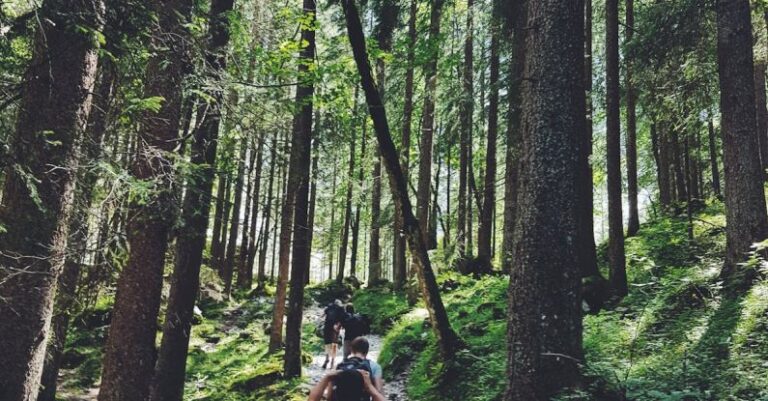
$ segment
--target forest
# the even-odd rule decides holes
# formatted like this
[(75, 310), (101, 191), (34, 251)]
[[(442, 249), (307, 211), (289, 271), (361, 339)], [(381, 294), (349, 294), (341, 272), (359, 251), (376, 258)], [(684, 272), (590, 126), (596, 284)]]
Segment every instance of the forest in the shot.
[(0, 401), (492, 401), (768, 401), (768, 0), (0, 0)]

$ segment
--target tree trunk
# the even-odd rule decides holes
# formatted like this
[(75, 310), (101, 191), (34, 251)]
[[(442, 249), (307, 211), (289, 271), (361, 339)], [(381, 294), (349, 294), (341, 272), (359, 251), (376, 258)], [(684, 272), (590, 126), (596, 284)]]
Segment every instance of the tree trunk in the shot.
[(292, 260), (292, 271), (290, 281), (290, 292), (286, 332), (286, 344), (283, 369), (284, 376), (288, 378), (299, 377), (302, 369), (301, 354), (302, 354), (301, 339), (305, 276), (309, 270), (310, 253), (309, 232), (312, 228), (308, 223), (308, 197), (309, 190), (314, 86), (312, 82), (312, 66), (315, 56), (315, 0), (303, 0), (303, 12), (306, 23), (301, 35), (302, 50), (300, 56), (298, 80), (303, 83), (297, 86), (296, 95), (296, 104), (300, 106), (299, 112), (294, 116), (288, 192), (297, 192), (295, 197)]
[[(417, 184), (417, 196), (416, 218), (420, 227), (420, 233), (424, 236), (423, 242), (429, 249), (429, 238), (428, 233), (429, 227), (430, 197), (433, 143), (435, 119), (435, 110), (437, 79), (437, 66), (439, 55), (439, 48), (440, 22), (444, 0), (432, 0), (432, 4), (430, 16), (429, 39), (428, 38), (430, 56), (424, 66), (425, 88), (423, 109), (421, 124), (421, 135), (419, 147), (419, 174)], [(414, 264), (419, 262), (415, 261), (419, 256), (414, 256)]]
[[(331, 218), (330, 231), (333, 232), (335, 227), (335, 219), (336, 207), (334, 201), (336, 195), (337, 185), (337, 164), (333, 162), (332, 179), (332, 185), (330, 205), (331, 209)], [(332, 236), (329, 241), (328, 252), (329, 256), (330, 256), (328, 268), (328, 280), (333, 279), (333, 270), (334, 252), (335, 254), (334, 245), (334, 236)]]
[[(308, 227), (307, 234), (308, 237), (307, 242), (308, 249), (312, 250), (316, 209), (317, 191), (319, 156), (319, 129), (317, 128), (319, 124), (319, 115), (317, 115), (314, 120), (315, 128), (313, 135), (315, 139), (312, 148), (311, 186), (309, 198), (309, 211), (307, 227)], [(311, 264), (311, 252), (307, 252), (308, 261), (306, 263), (307, 269), (304, 282), (306, 286), (310, 283)]]
[(466, 34), (464, 48), (464, 65), (462, 75), (462, 98), (460, 104), (460, 122), (459, 177), (457, 216), (457, 249), (460, 259), (465, 259), (467, 252), (467, 236), (472, 234), (467, 231), (468, 220), (473, 217), (468, 212), (471, 202), (469, 198), (469, 165), (471, 161), (469, 157), (472, 131), (474, 103), (473, 82), (473, 0), (467, 0)]
[(659, 156), (658, 170), (659, 192), (659, 200), (663, 208), (668, 208), (672, 203), (674, 197), (673, 192), (672, 178), (670, 173), (671, 171), (671, 161), (669, 155), (670, 155), (667, 125), (663, 123), (659, 123), (657, 128), (658, 136), (658, 145), (657, 145)]
[(766, 72), (766, 62), (757, 62), (754, 67), (755, 102), (756, 110), (756, 134), (759, 146), (759, 150), (761, 162), (761, 170), (765, 174), (766, 169), (768, 169), (768, 111), (766, 108), (766, 80), (765, 76)]
[(261, 176), (263, 160), (264, 136), (264, 130), (259, 135), (258, 142), (253, 149), (255, 153), (255, 162), (253, 154), (251, 157), (251, 166), (250, 170), (255, 170), (251, 176), (246, 194), (250, 199), (246, 203), (246, 208), (250, 202), (250, 209), (247, 208), (243, 223), (248, 225), (243, 228), (242, 242), (239, 262), (238, 267), (238, 275), (236, 284), (239, 289), (246, 290), (250, 290), (252, 286), (254, 260), (255, 260), (256, 237), (259, 207), (259, 198), (261, 190)]
[(247, 142), (243, 140), (240, 144), (239, 155), (237, 159), (237, 172), (234, 189), (234, 201), (232, 207), (231, 218), (227, 245), (222, 277), (224, 282), (224, 292), (226, 297), (230, 296), (232, 285), (235, 259), (238, 246), (238, 235), (240, 224), (240, 209), (242, 201), (242, 195), (243, 191), (247, 151), (249, 147)]
[(269, 240), (270, 219), (272, 214), (273, 188), (275, 173), (277, 163), (277, 134), (275, 134), (271, 142), (270, 163), (270, 169), (268, 181), (268, 186), (266, 194), (266, 203), (262, 217), (263, 221), (261, 230), (262, 232), (261, 248), (259, 254), (257, 286), (260, 290), (264, 290), (266, 278), (266, 257)]
[(102, 58), (99, 62), (100, 75), (86, 135), (81, 144), (81, 157), (74, 200), (75, 208), (70, 222), (69, 235), (63, 270), (58, 279), (58, 284), (55, 300), (55, 311), (51, 324), (51, 333), (37, 401), (55, 401), (58, 375), (71, 317), (75, 311), (76, 293), (84, 259), (88, 251), (88, 241), (89, 231), (88, 218), (92, 202), (93, 194), (98, 175), (95, 167), (101, 158), (103, 141), (113, 100), (113, 95), (117, 84), (116, 67), (106, 58)]
[(440, 296), (439, 289), (428, 255), (420, 225), (413, 213), (407, 191), (407, 183), (400, 164), (400, 160), (390, 134), (385, 110), (373, 78), (365, 44), (365, 38), (356, 6), (354, 0), (342, 0), (349, 38), (358, 70), (361, 76), (361, 82), (375, 130), (381, 155), (390, 178), (390, 185), (394, 200), (399, 206), (403, 214), (404, 229), (409, 242), (409, 246), (415, 256), (417, 272), (424, 302), (429, 314), (439, 351), (443, 360), (447, 362), (453, 360), (459, 340), (452, 328)]
[(717, 151), (716, 142), (715, 131), (712, 119), (710, 118), (708, 122), (708, 132), (709, 152), (710, 164), (712, 179), (712, 186), (714, 194), (718, 198), (722, 197)]
[(224, 223), (226, 206), (228, 193), (227, 188), (228, 188), (227, 175), (223, 172), (218, 173), (218, 179), (215, 209), (213, 227), (213, 236), (211, 244), (211, 267), (219, 272), (220, 268), (223, 253), (223, 247), (221, 234), (222, 228), (226, 223)]
[[(21, 99), (15, 133), (10, 139), (10, 150), (13, 160), (5, 169), (0, 216), (4, 230), (0, 235), (0, 321), (0, 399), (33, 401), (38, 393), (53, 310), (56, 282), (63, 268), (68, 232), (68, 221), (73, 202), (77, 153), (75, 143), (85, 129), (91, 106), (91, 95), (96, 73), (97, 57), (91, 38), (77, 30), (81, 24), (99, 29), (104, 5), (97, 1), (46, 0), (36, 15), (42, 21), (33, 41), (32, 57), (21, 87)], [(13, 273), (24, 270), (25, 274)]]
[[(339, 249), (338, 269), (336, 279), (337, 283), (341, 283), (344, 277), (350, 228), (352, 213), (352, 189), (354, 177), (355, 149), (355, 138), (354, 134), (350, 141), (350, 154), (348, 168), (346, 194), (345, 201), (344, 220), (342, 229), (341, 242)], [(357, 96), (355, 96), (355, 100), (357, 100)]]
[(681, 149), (679, 137), (677, 131), (670, 131), (670, 138), (672, 145), (671, 150), (673, 153), (673, 167), (675, 179), (677, 198), (677, 202), (684, 202), (688, 200), (688, 194), (686, 178), (684, 171), (682, 149)]
[(606, 289), (608, 288), (607, 282), (598, 268), (594, 232), (593, 168), (591, 164), (593, 132), (592, 83), (592, 52), (592, 15), (593, 11), (592, 0), (585, 0), (585, 18), (584, 22), (585, 44), (584, 83), (586, 91), (586, 107), (584, 133), (580, 141), (579, 164), (578, 209), (578, 225), (577, 250), (584, 281), (583, 296), (591, 311), (599, 310), (607, 297)]
[[(280, 218), (280, 225), (277, 280), (269, 344), (269, 352), (276, 352), (283, 344), (283, 322), (285, 311), (289, 273), (289, 267), (291, 251), (291, 242), (296, 196), (299, 183), (298, 167), (284, 166), (283, 187), (281, 191), (282, 199)], [(286, 141), (286, 154), (290, 155), (289, 163), (293, 161), (293, 149), (289, 149)], [(294, 138), (290, 139), (292, 146)]]
[[(194, 310), (200, 283), (199, 275), (202, 262), (202, 254), (207, 238), (213, 181), (215, 176), (216, 155), (224, 94), (221, 89), (213, 89), (209, 94), (213, 99), (194, 133), (190, 162), (200, 169), (199, 176), (192, 179), (184, 197), (181, 219), (182, 228), (176, 243), (176, 257), (163, 330), (163, 334), (150, 395), (151, 401), (181, 401), (183, 397), (186, 369), (186, 362)], [(233, 0), (216, 0), (211, 3), (206, 65), (210, 80), (217, 80), (226, 69), (226, 52), (229, 39), (228, 13), (233, 7)]]
[[(377, 148), (374, 152), (374, 164), (372, 176), (371, 224), (369, 248), (369, 263), (368, 284), (372, 283), (382, 278), (382, 269), (380, 237), (381, 199), (382, 188), (381, 179), (381, 159)], [(376, 40), (380, 50), (387, 53), (392, 52), (392, 39), (394, 31), (399, 20), (400, 6), (398, 0), (384, 0), (379, 7), (375, 32)], [(385, 59), (379, 56), (376, 63), (378, 83), (382, 98), (385, 99), (386, 80), (387, 79)], [(406, 93), (412, 98), (413, 94), (413, 66), (409, 63), (406, 74)], [(412, 58), (412, 46), (409, 41), (409, 62)], [(396, 233), (395, 241), (404, 244)], [(409, 113), (407, 122), (409, 130), (411, 116)], [(406, 102), (411, 102), (410, 108), (412, 109), (412, 99), (407, 99)], [(410, 88), (407, 87), (410, 81)], [(404, 124), (406, 123), (404, 114)]]
[[(403, 112), (401, 145), (400, 164), (407, 184), (410, 179), (410, 157), (414, 88), (415, 49), (417, 38), (416, 24), (417, 16), (417, 0), (411, 0), (410, 5), (408, 25), (407, 64), (405, 82), (405, 90)], [(393, 251), (393, 282), (395, 291), (404, 288), (407, 274), (406, 259), (406, 239), (404, 230), (403, 211), (399, 209), (399, 204), (395, 202), (394, 234)]]
[(502, 271), (510, 272), (513, 260), (514, 236), (518, 208), (517, 201), (519, 190), (519, 177), (520, 159), (522, 148), (521, 121), (521, 88), (525, 66), (525, 28), (526, 18), (525, 5), (527, 0), (517, 0), (512, 3), (507, 11), (508, 23), (508, 29), (512, 36), (511, 40), (512, 44), (508, 98), (509, 107), (506, 137), (507, 141), (505, 168), (506, 172), (504, 185), (505, 190), (503, 232), (502, 245)]
[(187, 51), (189, 37), (185, 26), (192, 13), (192, 2), (185, 0), (177, 0), (170, 3), (153, 3), (159, 19), (152, 36), (153, 54), (147, 67), (145, 92), (147, 96), (160, 96), (165, 99), (158, 112), (145, 111), (137, 156), (131, 169), (135, 179), (154, 185), (148, 202), (131, 204), (131, 217), (126, 224), (129, 247), (128, 261), (120, 276), (105, 350), (99, 401), (143, 400), (148, 399), (156, 354), (155, 342), (163, 279), (164, 264), (169, 232), (175, 220), (175, 191), (170, 154), (176, 146), (178, 138), (182, 96), (183, 81), (190, 68)]
[[(227, 236), (229, 227), (230, 211), (232, 207), (231, 197), (232, 189), (232, 178), (229, 174), (229, 172), (225, 172), (222, 174), (226, 174), (226, 184), (224, 200), (224, 204), (222, 224), (220, 228), (221, 230), (219, 235), (220, 239), (219, 244), (218, 256), (215, 260), (216, 264), (216, 270), (222, 279), (224, 276), (224, 269), (226, 257), (226, 252), (228, 241), (228, 236)], [(225, 154), (228, 156), (231, 152), (226, 151), (226, 146), (225, 148)]]
[(616, 296), (623, 297), (628, 293), (625, 265), (624, 236), (622, 202), (621, 158), (620, 131), (619, 48), (619, 25), (618, 0), (606, 0), (606, 101), (606, 115), (607, 169), (609, 237), (608, 254), (609, 260), (610, 282)]
[(488, 115), (488, 126), (485, 161), (486, 168), (484, 182), (483, 206), (481, 212), (478, 234), (478, 259), (490, 268), (493, 256), (491, 247), (493, 234), (493, 220), (496, 201), (495, 193), (496, 179), (496, 150), (498, 126), (499, 70), (500, 66), (499, 43), (498, 11), (494, 8), (491, 26), (490, 63), (490, 91)]
[(765, 197), (763, 187), (763, 172), (760, 164), (755, 123), (754, 74), (749, 0), (717, 0), (718, 58), (720, 85), (720, 107), (722, 118), (725, 182), (726, 226), (726, 261), (721, 275), (727, 287), (736, 289), (748, 286), (756, 273), (753, 269), (740, 268), (739, 264), (745, 260), (752, 244), (765, 238), (768, 231)]
[[(638, 194), (637, 147), (636, 101), (637, 97), (636, 91), (633, 80), (633, 62), (628, 55), (625, 67), (626, 69), (625, 77), (626, 87), (626, 111), (627, 115), (626, 142), (627, 184), (628, 208), (628, 217), (627, 236), (635, 236), (639, 230)], [(625, 40), (626, 44), (631, 42), (634, 34), (634, 0), (626, 0)]]
[(507, 344), (509, 383), (504, 396), (505, 401), (547, 401), (563, 390), (580, 386), (579, 366), (582, 360), (581, 300), (580, 295), (581, 273), (576, 242), (568, 239), (578, 237), (579, 208), (577, 197), (579, 152), (583, 142), (585, 114), (583, 74), (573, 74), (573, 66), (583, 66), (584, 4), (581, 0), (566, 1), (533, 1), (528, 3), (527, 26), (534, 27), (526, 39), (526, 79), (522, 86), (522, 119), (524, 150), (518, 222), (516, 226), (514, 259), (510, 278)]
[[(358, 195), (355, 210), (354, 219), (352, 223), (352, 244), (350, 262), (350, 276), (357, 277), (357, 263), (359, 244), (360, 222), (360, 216), (362, 204), (362, 197)], [(365, 154), (367, 130), (367, 119), (364, 119), (361, 141), (360, 162), (358, 177), (359, 192), (363, 193), (364, 177), (364, 166)]]

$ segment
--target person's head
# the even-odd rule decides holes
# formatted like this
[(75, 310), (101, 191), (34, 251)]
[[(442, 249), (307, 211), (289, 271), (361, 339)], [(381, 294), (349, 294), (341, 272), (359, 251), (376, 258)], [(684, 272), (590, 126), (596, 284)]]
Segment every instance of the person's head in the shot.
[(369, 341), (364, 337), (358, 337), (350, 343), (350, 347), (352, 354), (358, 354), (363, 356), (367, 356), (370, 346)]
[(355, 312), (355, 310), (353, 304), (349, 303), (351, 304), (347, 304), (345, 308), (345, 311), (350, 314), (354, 314)]
[(360, 400), (364, 393), (364, 380), (361, 373), (356, 370), (350, 370), (342, 370), (335, 376), (334, 381), (333, 401), (356, 401)]
[(337, 299), (335, 299), (334, 302), (335, 305), (338, 306), (342, 306), (343, 304), (341, 300)]

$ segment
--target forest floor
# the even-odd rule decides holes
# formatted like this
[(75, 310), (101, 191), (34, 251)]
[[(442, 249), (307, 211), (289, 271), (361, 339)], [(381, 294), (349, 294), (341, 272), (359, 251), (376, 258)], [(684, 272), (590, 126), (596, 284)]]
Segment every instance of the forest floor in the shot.
[[(568, 395), (562, 400), (641, 401), (768, 401), (768, 279), (762, 277), (749, 292), (736, 299), (724, 299), (718, 275), (725, 250), (723, 206), (716, 202), (699, 211), (694, 222), (694, 240), (688, 239), (688, 220), (683, 216), (658, 216), (642, 226), (639, 235), (626, 240), (627, 268), (631, 293), (616, 306), (584, 317), (585, 392)], [(307, 289), (306, 305), (325, 305), (335, 298), (347, 299), (372, 320), (371, 357), (383, 366), (388, 399), (392, 401), (489, 401), (499, 399), (505, 385), (507, 276), (466, 277), (446, 269), (439, 274), (438, 282), (452, 325), (467, 346), (457, 353), (457, 363), (449, 370), (440, 360), (423, 305), (408, 305), (405, 294), (392, 292), (388, 284), (357, 290), (330, 282), (313, 285)], [(305, 377), (287, 381), (281, 376), (282, 353), (269, 353), (267, 347), (272, 306), (272, 293), (260, 294), (239, 294), (229, 301), (207, 299), (200, 302), (201, 315), (194, 326), (190, 346), (185, 394), (186, 401), (305, 401), (308, 390), (325, 372), (321, 367), (324, 358), (322, 341), (314, 332), (323, 312), (319, 306), (306, 308), (303, 334)], [(86, 316), (76, 319), (69, 336), (61, 387), (64, 401), (93, 401), (100, 371), (101, 350), (108, 322), (109, 302), (102, 302)], [(745, 268), (767, 269), (765, 261), (752, 260)], [(605, 269), (605, 245), (598, 247), (602, 265)], [(434, 260), (442, 260), (438, 250)]]

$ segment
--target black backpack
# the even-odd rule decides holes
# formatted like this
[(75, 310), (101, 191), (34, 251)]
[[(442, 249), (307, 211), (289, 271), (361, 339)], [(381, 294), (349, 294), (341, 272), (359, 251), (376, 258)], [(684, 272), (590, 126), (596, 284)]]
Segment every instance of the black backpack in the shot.
[(329, 304), (325, 310), (326, 317), (325, 322), (326, 325), (332, 325), (342, 321), (345, 313), (342, 307), (332, 303), (333, 304)]
[(354, 314), (349, 316), (343, 323), (343, 327), (345, 328), (346, 332), (345, 336), (345, 340), (353, 340), (356, 338), (370, 333), (370, 324), (367, 318), (360, 314)]
[[(368, 372), (371, 377), (371, 381), (373, 381), (372, 370), (369, 360), (357, 357), (352, 356), (345, 359), (337, 365), (337, 370), (356, 370), (363, 370)], [(362, 395), (360, 401), (370, 401), (371, 397), (367, 393)]]

